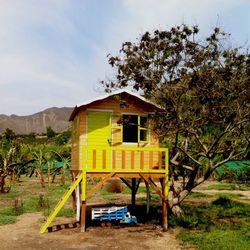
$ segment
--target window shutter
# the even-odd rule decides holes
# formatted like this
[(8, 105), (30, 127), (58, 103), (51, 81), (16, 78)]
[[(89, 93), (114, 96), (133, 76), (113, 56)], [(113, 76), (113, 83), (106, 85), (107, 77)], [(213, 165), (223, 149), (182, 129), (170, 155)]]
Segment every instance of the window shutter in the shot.
[(122, 123), (119, 124), (119, 121), (123, 120), (122, 119), (121, 115), (115, 115), (113, 114), (111, 118), (112, 120), (111, 134), (112, 134), (111, 138), (112, 138), (111, 144), (114, 145), (123, 143), (122, 142), (122, 137), (123, 131), (122, 127), (123, 129)]

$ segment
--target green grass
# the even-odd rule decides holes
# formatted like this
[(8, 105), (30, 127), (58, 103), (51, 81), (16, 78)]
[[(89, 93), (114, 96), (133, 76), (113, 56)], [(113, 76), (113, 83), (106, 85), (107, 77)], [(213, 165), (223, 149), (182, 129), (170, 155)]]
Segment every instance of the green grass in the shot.
[(12, 208), (6, 208), (1, 210), (0, 211), (0, 217), (5, 216), (16, 216), (15, 210)]
[(111, 192), (108, 191), (104, 189), (100, 189), (99, 192), (103, 197), (104, 199), (109, 200), (111, 201), (117, 199), (115, 197), (115, 193)]
[(128, 187), (127, 187), (123, 189), (121, 193), (124, 194), (131, 194), (131, 189)]
[(17, 216), (16, 211), (12, 208), (4, 208), (6, 209), (1, 209), (0, 212), (0, 225), (2, 225), (11, 224), (16, 222)]
[(243, 184), (235, 185), (237, 184), (227, 183), (216, 183), (218, 184), (213, 184), (203, 188), (205, 190), (210, 190), (214, 189), (219, 190), (250, 190), (250, 186)]
[(16, 216), (10, 216), (6, 215), (2, 216), (1, 214), (0, 219), (0, 225), (2, 225), (11, 224), (16, 222), (17, 218)]
[[(146, 193), (147, 192), (147, 188), (145, 187), (139, 187), (137, 191), (137, 193)], [(128, 187), (127, 187), (123, 189), (121, 193), (124, 194), (131, 194), (131, 189)], [(153, 189), (151, 186), (150, 188), (151, 192)]]
[[(22, 176), (19, 183), (18, 180), (12, 187), (9, 193), (1, 194), (0, 198), (3, 198), (3, 206), (0, 210), (0, 225), (15, 223), (18, 216), (24, 213), (42, 212), (42, 213), (47, 215), (52, 210), (68, 188), (71, 182), (70, 177), (67, 177), (65, 185), (60, 185), (59, 181), (56, 178), (56, 183), (53, 183), (49, 188), (46, 182), (46, 188), (42, 188), (38, 178)], [(70, 198), (64, 206), (58, 216), (72, 217), (74, 213), (72, 209), (68, 207), (71, 202)]]
[(75, 213), (75, 211), (71, 208), (62, 208), (57, 215), (57, 217), (65, 217), (69, 218), (74, 217)]
[[(74, 217), (75, 213), (75, 211), (71, 208), (62, 208), (58, 213), (56, 216), (59, 217), (65, 217), (69, 218)], [(48, 208), (43, 210), (44, 217), (45, 216), (49, 216), (49, 215), (53, 209), (53, 206), (52, 208)]]
[(228, 249), (241, 250), (245, 250), (249, 249), (250, 243), (250, 234), (249, 230), (250, 226), (250, 204), (241, 203), (233, 200), (227, 196), (224, 195), (220, 196), (210, 204), (194, 207), (188, 206), (184, 207), (185, 215), (183, 218), (179, 219), (173, 216), (170, 217), (170, 225), (178, 225), (183, 228), (178, 236), (184, 243), (182, 244), (192, 244), (200, 250), (213, 250), (217, 249), (224, 250)]
[[(157, 194), (151, 194), (150, 199), (151, 202), (157, 202), (161, 200), (160, 196)], [(140, 201), (147, 201), (147, 197), (139, 197), (135, 200)]]
[(11, 191), (8, 193), (2, 194), (0, 195), (4, 198), (18, 198), (16, 197), (20, 196), (20, 192), (16, 191), (12, 192)]
[(217, 198), (224, 197), (225, 197), (229, 199), (238, 199), (242, 197), (244, 197), (244, 195), (242, 194), (226, 193), (220, 193), (214, 196)]
[(250, 234), (247, 227), (245, 226), (238, 230), (224, 229), (226, 230), (220, 229), (214, 229), (213, 231), (207, 232), (199, 231), (195, 232), (183, 231), (179, 234), (179, 238), (183, 241), (187, 241), (194, 245), (199, 249), (204, 250), (214, 250), (218, 249), (223, 250), (245, 250), (249, 249), (250, 239), (249, 241), (250, 235)]
[(210, 195), (200, 192), (191, 192), (190, 194), (189, 192), (188, 198), (198, 198), (205, 197), (209, 197)]
[(114, 195), (113, 194), (115, 193), (111, 192), (110, 192), (104, 189), (100, 189), (99, 192), (102, 196)]

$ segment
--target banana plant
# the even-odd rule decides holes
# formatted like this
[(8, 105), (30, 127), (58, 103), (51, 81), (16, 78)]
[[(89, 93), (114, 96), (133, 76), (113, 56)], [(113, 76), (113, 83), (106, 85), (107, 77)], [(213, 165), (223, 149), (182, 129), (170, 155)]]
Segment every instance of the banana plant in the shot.
[(38, 176), (39, 179), (42, 187), (45, 188), (45, 180), (43, 172), (43, 168), (47, 161), (46, 156), (47, 152), (45, 147), (44, 146), (40, 148), (38, 148), (38, 150), (32, 152), (34, 161), (35, 162), (35, 166), (32, 171), (30, 175), (30, 178), (34, 173), (37, 177)]
[(62, 167), (56, 168), (53, 174), (53, 178), (52, 182), (54, 182), (56, 175), (60, 173), (61, 175), (60, 182), (61, 180), (61, 185), (64, 185), (65, 184), (65, 180), (66, 170), (70, 165), (70, 157), (65, 157), (61, 154), (53, 150), (52, 151), (60, 160), (63, 164)]
[(12, 168), (18, 163), (14, 163), (14, 156), (16, 151), (15, 147), (11, 144), (3, 146), (0, 149), (0, 193), (2, 193), (9, 192), (11, 188), (11, 184), (6, 190), (6, 179), (10, 174), (11, 176)]

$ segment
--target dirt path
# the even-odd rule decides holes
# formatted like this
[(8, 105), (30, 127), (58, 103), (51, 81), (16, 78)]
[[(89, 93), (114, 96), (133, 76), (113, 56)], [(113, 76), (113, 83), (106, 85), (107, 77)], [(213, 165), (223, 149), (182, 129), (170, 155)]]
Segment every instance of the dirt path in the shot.
[[(59, 230), (54, 232), (39, 235), (39, 229), (44, 217), (39, 213), (33, 213), (29, 214), (25, 214), (18, 217), (18, 221), (14, 224), (0, 226), (0, 237), (1, 249), (7, 250), (20, 249), (30, 250), (37, 249), (49, 249), (53, 250), (60, 249), (87, 249), (91, 250), (98, 249), (137, 249), (178, 250), (183, 249), (175, 237), (176, 231), (170, 230), (166, 233), (163, 233), (160, 226), (152, 225), (141, 225), (137, 227), (115, 227), (111, 228), (89, 227), (86, 233), (80, 233), (79, 227)], [(53, 224), (71, 223), (73, 219), (61, 218), (56, 218)]]

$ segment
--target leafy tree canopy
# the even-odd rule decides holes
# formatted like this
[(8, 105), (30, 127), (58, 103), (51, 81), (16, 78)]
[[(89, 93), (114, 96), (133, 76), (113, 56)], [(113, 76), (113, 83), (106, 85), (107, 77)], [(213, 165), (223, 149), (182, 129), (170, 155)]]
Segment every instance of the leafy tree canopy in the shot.
[(55, 132), (51, 127), (50, 125), (49, 128), (48, 126), (46, 130), (47, 132), (46, 133), (48, 138), (52, 138), (57, 134)]
[[(199, 40), (199, 26), (189, 27), (183, 24), (166, 31), (157, 30), (152, 33), (146, 32), (135, 42), (124, 42), (118, 56), (108, 55), (109, 64), (116, 70), (116, 78), (112, 81), (101, 81), (108, 91), (117, 88), (130, 87), (144, 94), (146, 98), (150, 99), (165, 108), (166, 113), (157, 114), (157, 121), (155, 128), (159, 135), (166, 140), (170, 148), (170, 185), (169, 206), (173, 208), (181, 202), (192, 189), (207, 179), (217, 167), (232, 159), (240, 159), (246, 157), (249, 147), (250, 115), (250, 55), (241, 48), (227, 46), (229, 36), (216, 27), (207, 38)], [(177, 187), (176, 182), (182, 180), (182, 185)]]

